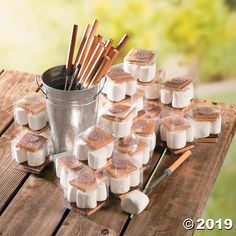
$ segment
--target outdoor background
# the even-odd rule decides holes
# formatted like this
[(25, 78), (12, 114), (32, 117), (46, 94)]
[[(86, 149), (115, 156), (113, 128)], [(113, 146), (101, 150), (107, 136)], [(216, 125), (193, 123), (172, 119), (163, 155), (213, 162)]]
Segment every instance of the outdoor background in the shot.
[[(118, 63), (131, 47), (152, 49), (159, 53), (158, 66), (164, 68), (171, 73), (178, 70), (190, 72), (197, 80), (197, 93), (199, 97), (209, 98), (214, 100), (236, 104), (236, 0), (149, 0), (128, 0), (124, 1), (118, 0), (100, 0), (96, 1), (86, 0), (50, 0), (33, 1), (27, 0), (0, 0), (1, 5), (0, 22), (0, 67), (6, 69), (12, 69), (40, 74), (49, 67), (65, 63), (71, 27), (73, 23), (78, 24), (80, 37), (87, 23), (92, 22), (94, 18), (100, 19), (99, 33), (107, 37), (113, 38), (117, 42), (124, 33), (129, 33), (130, 40), (118, 61)], [(236, 192), (235, 182), (236, 178), (236, 140), (235, 138), (207, 205), (203, 218), (223, 219), (230, 218), (234, 221), (234, 229), (230, 231), (208, 231), (195, 233), (199, 235), (236, 235), (236, 210), (235, 206)]]

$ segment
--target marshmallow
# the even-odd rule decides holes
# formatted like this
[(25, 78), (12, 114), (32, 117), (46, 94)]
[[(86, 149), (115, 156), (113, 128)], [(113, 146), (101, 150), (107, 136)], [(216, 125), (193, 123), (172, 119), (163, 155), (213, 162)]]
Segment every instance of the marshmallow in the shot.
[(69, 181), (77, 177), (79, 171), (84, 168), (85, 165), (82, 162), (78, 161), (76, 157), (69, 152), (64, 152), (54, 155), (54, 156), (56, 171), (56, 175), (60, 180), (61, 185), (66, 189), (68, 189)]
[(211, 126), (210, 122), (200, 122), (196, 121), (194, 122), (195, 138), (204, 138), (209, 136), (211, 131)]
[(29, 113), (28, 116), (28, 121), (29, 127), (33, 130), (39, 130), (43, 128), (47, 125), (47, 118), (46, 111), (43, 111), (35, 115)]
[(103, 177), (99, 176), (99, 175), (94, 173), (91, 169), (85, 168), (83, 169), (82, 169), (77, 173), (77, 177), (69, 181), (68, 188), (64, 190), (66, 190), (67, 200), (70, 202), (76, 202), (76, 206), (79, 208), (85, 208), (92, 209), (96, 207), (98, 201), (105, 201), (107, 198), (107, 191), (105, 183)]
[(133, 124), (132, 129), (134, 133), (136, 138), (140, 141), (147, 144), (149, 148), (149, 151), (153, 151), (156, 145), (156, 135), (155, 133), (156, 125), (154, 121), (146, 119), (141, 117), (136, 119)]
[(170, 78), (171, 79), (164, 82), (163, 82), (160, 93), (161, 93), (161, 103), (166, 104), (170, 104), (175, 108), (183, 108), (188, 106), (193, 98), (194, 94), (193, 87), (193, 80), (188, 78), (184, 76), (175, 76)]
[(149, 82), (153, 80), (155, 76), (156, 72), (156, 65), (157, 64), (153, 63), (150, 65), (146, 65), (146, 66), (131, 64), (127, 62), (124, 62), (124, 70), (129, 73), (135, 78), (142, 82)]
[(187, 87), (186, 91), (187, 95), (188, 96), (190, 100), (192, 100), (194, 96), (194, 88), (193, 83), (190, 83)]
[(26, 151), (23, 149), (18, 148), (15, 146), (15, 142), (12, 142), (11, 147), (12, 157), (15, 159), (17, 163), (22, 163), (27, 161), (27, 151)]
[(166, 117), (161, 119), (160, 136), (162, 141), (166, 141), (167, 142), (167, 146), (172, 149), (180, 149), (185, 147), (188, 140), (190, 143), (194, 138), (194, 130), (193, 126), (190, 121), (189, 121), (181, 116), (175, 115), (176, 116), (172, 116)]
[(103, 183), (98, 184), (97, 189), (97, 201), (105, 201), (107, 197), (107, 191), (105, 182), (101, 182)]
[(17, 124), (22, 125), (26, 125), (28, 124), (31, 129), (34, 130), (39, 130), (43, 128), (47, 125), (48, 119), (46, 112), (46, 107), (45, 102), (43, 97), (36, 93), (32, 93), (32, 94), (26, 96), (19, 100), (14, 103), (14, 117)]
[(137, 170), (133, 172), (130, 174), (130, 187), (135, 187), (139, 185), (140, 181), (140, 170)]
[(168, 89), (161, 89), (160, 91), (160, 95), (161, 103), (166, 104), (171, 104), (172, 100), (172, 91)]
[(28, 165), (33, 166), (39, 166), (43, 164), (46, 160), (46, 156), (48, 156), (48, 154), (47, 149), (48, 151), (47, 143), (45, 143), (42, 148), (41, 147), (38, 151), (34, 152), (28, 152), (27, 161), (28, 159)]
[(108, 80), (105, 84), (104, 87), (105, 87), (102, 92), (106, 94), (108, 99), (115, 102), (120, 101), (124, 99), (126, 94), (126, 85), (125, 83), (117, 84), (113, 82)]
[(121, 157), (131, 158), (136, 161), (133, 163), (135, 164), (137, 168), (141, 168), (143, 164), (144, 165), (148, 163), (150, 156), (149, 151), (149, 147), (146, 143), (139, 141), (133, 137), (132, 136), (128, 136), (121, 139), (120, 139), (117, 145), (117, 151), (118, 151), (117, 155), (118, 155)]
[(139, 77), (139, 70), (140, 66), (135, 64), (131, 64), (128, 62), (124, 62), (123, 67), (125, 71), (129, 73), (136, 79), (140, 78)]
[(183, 90), (185, 91), (173, 91), (172, 94), (172, 106), (175, 108), (182, 108), (188, 106), (190, 103), (191, 102), (189, 97), (188, 90)]
[(158, 106), (156, 102), (152, 102), (147, 100), (147, 101), (143, 109), (143, 111), (144, 112), (140, 113), (141, 117), (145, 117), (144, 118), (152, 121), (155, 122), (155, 127), (156, 125), (155, 132), (156, 134), (159, 128), (159, 125), (161, 110), (159, 106)]
[(131, 132), (131, 130), (133, 119), (137, 113), (135, 109), (131, 106), (123, 105), (118, 104), (120, 105), (108, 106), (106, 107), (104, 111), (102, 116), (100, 116), (98, 124), (101, 128), (105, 130), (109, 133), (111, 133), (118, 138), (124, 137), (129, 135)]
[(144, 96), (144, 92), (141, 90), (137, 90), (135, 94), (131, 96), (127, 96), (121, 101), (117, 102), (113, 102), (109, 100), (108, 100), (106, 95), (101, 93), (100, 98), (100, 108), (98, 112), (99, 112), (98, 116), (99, 118), (102, 114), (102, 108), (105, 106), (112, 105), (110, 106), (117, 105), (122, 105), (134, 106), (132, 107), (136, 109), (136, 112), (138, 112), (142, 110), (144, 105), (144, 101), (143, 100)]
[(186, 130), (175, 131), (171, 132), (167, 130), (166, 135), (167, 142), (167, 146), (172, 149), (180, 149), (185, 147), (186, 145)]
[(221, 116), (219, 116), (219, 118), (215, 121), (211, 122), (211, 134), (219, 134), (221, 131), (221, 125), (222, 119), (221, 121)]
[(96, 207), (97, 205), (97, 189), (89, 191), (88, 192), (84, 192), (77, 190), (76, 197), (76, 204), (78, 208), (87, 208), (92, 209)]
[(139, 134), (136, 133), (135, 135), (137, 139), (138, 140), (147, 144), (149, 148), (149, 152), (153, 151), (155, 149), (156, 143), (156, 136), (155, 132), (151, 132), (153, 133), (147, 135)]
[(109, 157), (111, 157), (114, 145), (113, 136), (109, 134), (101, 129), (97, 127), (91, 127), (81, 134), (76, 138), (74, 146), (74, 150), (73, 152), (77, 159), (81, 161), (88, 160), (88, 164), (92, 169), (96, 169), (97, 170), (105, 166)]
[(136, 166), (129, 160), (124, 158), (119, 158), (117, 159), (113, 159), (111, 164), (106, 167), (104, 171), (106, 175), (107, 175), (109, 179), (110, 189), (112, 193), (117, 194), (122, 194), (128, 192), (130, 189), (130, 187), (135, 187), (139, 185), (140, 183), (140, 170), (138, 170)]
[(125, 176), (120, 178), (115, 178), (111, 177), (110, 180), (110, 184), (111, 192), (115, 194), (122, 194), (128, 192), (130, 189), (130, 175), (127, 175), (129, 176)]
[(46, 160), (46, 158), (49, 154), (48, 142), (46, 138), (40, 135), (32, 134), (27, 132), (21, 136), (15, 138), (11, 143), (11, 150), (13, 158), (15, 159), (18, 164), (22, 163), (27, 161), (28, 165), (31, 166), (39, 166), (43, 164)]
[(162, 141), (167, 141), (166, 132), (166, 130), (165, 126), (161, 125), (160, 126), (160, 136)]
[(110, 69), (106, 75), (107, 79), (103, 89), (103, 93), (105, 93), (107, 97), (110, 101), (117, 102), (122, 100), (126, 98), (124, 97), (127, 95), (133, 96), (136, 92), (137, 87), (137, 83), (136, 81), (130, 74), (126, 72), (120, 67), (115, 66)]
[(124, 64), (123, 66), (125, 71), (129, 73), (135, 78), (142, 82), (149, 82), (153, 80), (155, 76), (156, 72), (155, 55), (152, 51), (132, 49), (127, 55), (124, 60)]
[(160, 82), (161, 70), (151, 82), (144, 82), (138, 81), (138, 89), (142, 90), (144, 93), (146, 99), (158, 99), (160, 96)]
[(14, 114), (15, 120), (17, 123), (17, 124), (22, 125), (27, 125), (28, 123), (28, 113), (25, 109), (18, 107), (17, 106), (14, 110)]
[(129, 193), (122, 199), (121, 204), (122, 209), (126, 212), (132, 214), (139, 214), (146, 208), (149, 203), (149, 199), (148, 196), (141, 192), (137, 190), (135, 190)]
[(186, 141), (189, 142), (193, 142), (195, 137), (195, 136), (194, 121), (189, 117), (188, 119), (187, 117), (187, 121), (192, 125), (190, 127), (186, 129)]
[(66, 194), (67, 196), (67, 200), (70, 202), (76, 202), (76, 199), (77, 191), (69, 182)]
[(135, 79), (133, 80), (131, 80), (126, 83), (126, 95), (132, 96), (135, 95), (135, 94), (137, 90), (137, 83)]
[(219, 134), (221, 131), (221, 115), (219, 109), (216, 108), (218, 107), (208, 106), (196, 106), (192, 108), (192, 113), (191, 115), (194, 122), (195, 132), (195, 138), (203, 138), (207, 137), (211, 134)]
[(139, 78), (138, 76), (139, 81), (144, 82), (148, 82), (152, 81), (155, 76), (156, 72), (156, 64), (154, 63), (150, 64), (152, 65), (140, 66), (139, 71)]

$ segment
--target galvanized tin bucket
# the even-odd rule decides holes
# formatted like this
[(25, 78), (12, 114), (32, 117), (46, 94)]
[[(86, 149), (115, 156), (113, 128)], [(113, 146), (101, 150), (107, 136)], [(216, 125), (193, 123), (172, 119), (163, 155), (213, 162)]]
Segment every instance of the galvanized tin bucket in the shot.
[(76, 135), (82, 132), (88, 128), (96, 124), (97, 119), (98, 99), (98, 95), (102, 89), (106, 80), (104, 79), (97, 85), (89, 89), (77, 90), (73, 90), (69, 91), (64, 89), (65, 79), (66, 79), (65, 66), (56, 66), (45, 71), (42, 76), (43, 88), (43, 92), (45, 93), (47, 110), (52, 136), (53, 145), (54, 149), (54, 153), (57, 153), (65, 151), (71, 151), (73, 148), (73, 143)]

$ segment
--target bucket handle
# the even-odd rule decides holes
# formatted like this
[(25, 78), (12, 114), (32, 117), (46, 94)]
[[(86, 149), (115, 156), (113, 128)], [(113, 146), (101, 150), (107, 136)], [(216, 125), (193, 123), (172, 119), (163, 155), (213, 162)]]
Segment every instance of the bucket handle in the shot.
[(35, 78), (36, 84), (37, 82), (38, 90), (42, 90), (40, 91), (46, 96), (47, 96), (45, 92), (43, 91), (42, 86), (42, 84), (41, 86), (38, 80), (41, 79), (41, 76), (37, 75)]
[(102, 86), (96, 95), (95, 94), (94, 101), (96, 99), (99, 94), (100, 94), (104, 87), (107, 80), (106, 76), (104, 77), (105, 79), (102, 85)]

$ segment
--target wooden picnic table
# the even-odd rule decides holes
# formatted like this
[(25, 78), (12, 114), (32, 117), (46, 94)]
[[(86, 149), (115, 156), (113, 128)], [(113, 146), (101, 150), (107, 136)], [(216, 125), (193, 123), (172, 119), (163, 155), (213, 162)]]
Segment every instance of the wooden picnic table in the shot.
[[(115, 200), (110, 200), (106, 206), (89, 217), (82, 216), (64, 207), (64, 200), (62, 192), (59, 188), (53, 165), (48, 166), (40, 176), (23, 172), (17, 168), (11, 156), (10, 147), (11, 139), (15, 137), (17, 130), (13, 122), (12, 102), (33, 91), (39, 92), (35, 80), (35, 75), (13, 71), (0, 71), (0, 185), (0, 235), (8, 235), (12, 236), (19, 235), (70, 235), (146, 235), (192, 235), (194, 230), (188, 231), (184, 229), (182, 223), (185, 218), (195, 219), (200, 218), (225, 158), (236, 129), (236, 124), (235, 120), (236, 108), (232, 105), (219, 103), (222, 113), (223, 120), (222, 131), (219, 137), (218, 143), (198, 143), (191, 157), (171, 176), (160, 183), (150, 195), (150, 203), (146, 210), (139, 215), (132, 218), (121, 210), (120, 203)], [(147, 182), (163, 150), (157, 148), (144, 174), (144, 184)], [(163, 161), (157, 170), (153, 181), (162, 174), (164, 169), (170, 165), (177, 157), (172, 154), (167, 153)], [(200, 101), (210, 103), (210, 101)]]

